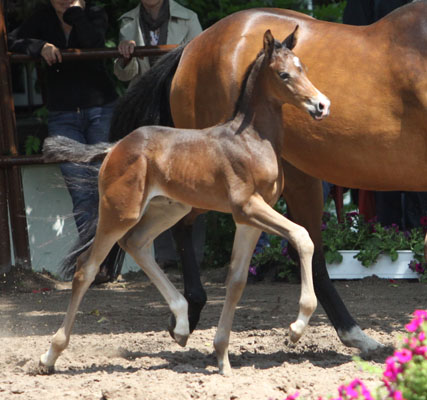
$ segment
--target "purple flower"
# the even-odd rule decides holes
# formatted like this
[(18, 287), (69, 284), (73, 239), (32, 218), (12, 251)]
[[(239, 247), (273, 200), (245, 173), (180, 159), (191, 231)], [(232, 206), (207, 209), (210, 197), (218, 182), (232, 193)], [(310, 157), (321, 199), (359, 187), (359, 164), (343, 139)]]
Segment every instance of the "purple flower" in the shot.
[(249, 269), (249, 273), (255, 276), (257, 275), (257, 272), (256, 267), (252, 266), (250, 266)]
[(421, 274), (424, 273), (424, 269), (421, 263), (417, 263), (415, 266), (415, 270), (416, 272)]

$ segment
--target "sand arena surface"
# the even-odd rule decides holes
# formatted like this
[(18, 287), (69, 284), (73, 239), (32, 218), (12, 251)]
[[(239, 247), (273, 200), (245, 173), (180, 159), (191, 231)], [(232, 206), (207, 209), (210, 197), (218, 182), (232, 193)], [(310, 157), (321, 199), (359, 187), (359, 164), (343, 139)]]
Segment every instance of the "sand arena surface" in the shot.
[[(371, 388), (377, 385), (379, 378), (361, 370), (352, 357), (359, 352), (341, 345), (321, 306), (315, 313), (308, 330), (298, 344), (294, 345), (289, 340), (288, 327), (297, 315), (300, 288), (298, 284), (263, 282), (248, 285), (236, 313), (230, 345), (230, 359), (234, 372), (232, 377), (222, 377), (217, 372), (216, 360), (213, 354), (213, 340), (226, 289), (220, 279), (205, 276), (209, 302), (204, 311), (198, 328), (190, 338), (186, 348), (179, 347), (165, 330), (169, 311), (156, 289), (145, 279), (109, 284), (89, 290), (79, 311), (69, 347), (57, 361), (55, 374), (48, 376), (35, 375), (34, 371), (40, 355), (48, 349), (51, 337), (61, 324), (71, 293), (69, 289), (43, 291), (44, 286), (55, 286), (53, 282), (35, 281), (30, 292), (2, 291), (0, 298), (0, 399), (142, 399), (146, 400), (227, 399), (257, 400), (282, 399), (296, 391), (308, 399), (315, 399), (319, 396), (337, 395), (337, 387), (357, 376), (363, 378)], [(336, 286), (348, 307), (363, 329), (374, 338), (389, 346), (397, 345), (412, 312), (418, 308), (426, 308), (426, 285), (415, 282), (401, 281), (393, 282), (372, 278), (353, 282), (336, 282)], [(369, 364), (381, 366), (387, 355), (393, 352), (390, 348), (373, 357)], [(172, 280), (179, 286), (181, 282), (179, 274), (171, 274)]]

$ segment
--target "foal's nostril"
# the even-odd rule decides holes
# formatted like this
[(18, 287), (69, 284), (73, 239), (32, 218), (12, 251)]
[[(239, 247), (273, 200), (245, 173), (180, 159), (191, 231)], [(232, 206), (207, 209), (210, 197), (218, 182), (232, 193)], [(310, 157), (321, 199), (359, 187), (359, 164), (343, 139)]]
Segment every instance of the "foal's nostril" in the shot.
[(323, 111), (325, 107), (323, 103), (319, 102), (318, 105), (318, 107), (319, 111)]

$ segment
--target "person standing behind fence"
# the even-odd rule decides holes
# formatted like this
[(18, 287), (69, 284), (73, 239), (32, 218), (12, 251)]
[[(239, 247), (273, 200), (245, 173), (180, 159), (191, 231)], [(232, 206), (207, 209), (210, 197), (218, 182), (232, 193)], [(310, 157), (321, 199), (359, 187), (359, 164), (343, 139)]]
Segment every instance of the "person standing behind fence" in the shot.
[(135, 46), (143, 46), (173, 44), (179, 45), (187, 43), (201, 32), (203, 32), (196, 13), (180, 5), (173, 0), (141, 0), (141, 3), (135, 8), (122, 15), (119, 19), (121, 25), (119, 37), (119, 44), (118, 49), (123, 58), (117, 59), (114, 65), (114, 73), (121, 81), (130, 81), (130, 86), (134, 83), (140, 75), (144, 74), (151, 67), (155, 61), (156, 57), (133, 58), (132, 56)]
[[(46, 106), (48, 110), (48, 132), (49, 136), (60, 135), (88, 144), (108, 141), (109, 127), (117, 95), (112, 81), (109, 76), (102, 60), (83, 60), (62, 62), (61, 50), (69, 48), (104, 48), (108, 19), (106, 12), (100, 7), (92, 5), (84, 0), (50, 0), (50, 2), (37, 8), (30, 18), (9, 34), (8, 43), (10, 51), (37, 57), (41, 56), (47, 62), (46, 75)], [(62, 163), (61, 170), (72, 199), (74, 216), (77, 229), (80, 235), (84, 235), (86, 222), (93, 219), (93, 213), (97, 213), (97, 208), (92, 205), (98, 204), (98, 191), (94, 181), (98, 171), (70, 163)], [(102, 280), (102, 275), (103, 267), (98, 278)]]
[[(130, 81), (129, 87), (133, 85), (141, 75), (150, 69), (158, 57), (148, 57), (138, 58), (132, 56), (135, 46), (152, 46), (168, 44), (184, 45), (203, 31), (196, 13), (180, 5), (172, 0), (142, 0), (138, 6), (122, 15), (119, 19), (121, 24), (118, 50), (123, 57), (114, 61), (114, 73), (121, 81)], [(167, 230), (154, 241), (155, 252), (158, 263), (165, 268), (176, 265), (177, 257), (173, 242), (171, 230)], [(198, 216), (194, 226), (194, 245), (198, 262), (202, 259), (205, 233), (204, 216)]]

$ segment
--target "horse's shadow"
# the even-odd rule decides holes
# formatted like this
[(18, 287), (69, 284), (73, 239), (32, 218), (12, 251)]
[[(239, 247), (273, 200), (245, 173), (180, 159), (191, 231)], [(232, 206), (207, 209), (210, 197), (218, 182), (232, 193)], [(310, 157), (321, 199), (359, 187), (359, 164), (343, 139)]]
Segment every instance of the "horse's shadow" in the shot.
[[(180, 374), (197, 373), (205, 375), (214, 375), (218, 373), (216, 357), (213, 352), (208, 354), (195, 349), (190, 349), (187, 351), (182, 351), (178, 352), (165, 350), (157, 352), (123, 351), (119, 357), (129, 360), (136, 360), (142, 358), (147, 358), (160, 359), (165, 362), (147, 367), (125, 367), (117, 363), (112, 362), (107, 365), (93, 365), (86, 367), (73, 367), (55, 372), (56, 374), (73, 376), (75, 375), (96, 373), (102, 371), (108, 373), (135, 373), (142, 369), (149, 371), (154, 371), (164, 369), (168, 369)], [(294, 350), (288, 351), (280, 350), (274, 353), (265, 353), (248, 351), (244, 351), (239, 354), (231, 353), (229, 355), (230, 360), (233, 370), (238, 370), (245, 367), (251, 367), (262, 370), (281, 366), (285, 363), (296, 365), (309, 361), (314, 365), (324, 368), (335, 368), (352, 361), (353, 356), (340, 353), (333, 350), (328, 350), (320, 352), (311, 349), (302, 351)], [(386, 355), (382, 352), (377, 354), (373, 359), (374, 361), (383, 362)]]

